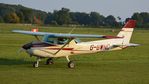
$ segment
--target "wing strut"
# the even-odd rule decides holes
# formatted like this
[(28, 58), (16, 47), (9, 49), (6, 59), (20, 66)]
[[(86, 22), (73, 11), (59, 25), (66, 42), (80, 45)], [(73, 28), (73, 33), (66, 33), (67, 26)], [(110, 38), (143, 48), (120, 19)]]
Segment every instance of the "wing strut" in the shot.
[(40, 50), (45, 52), (48, 53), (55, 55), (60, 52), (63, 48), (73, 40), (73, 38), (70, 38), (67, 43), (64, 44), (59, 50), (54, 53), (50, 52), (40, 49)]
[(55, 53), (53, 54), (55, 55), (59, 52), (68, 44), (74, 39), (72, 38), (70, 38), (67, 43), (66, 43)]
[(39, 41), (41, 41), (39, 37), (36, 35), (35, 34), (35, 38)]

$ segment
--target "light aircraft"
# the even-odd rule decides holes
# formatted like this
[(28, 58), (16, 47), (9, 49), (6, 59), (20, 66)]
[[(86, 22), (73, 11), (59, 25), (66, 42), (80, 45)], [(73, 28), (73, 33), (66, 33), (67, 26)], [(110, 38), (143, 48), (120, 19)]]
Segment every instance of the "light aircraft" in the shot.
[[(22, 47), (30, 56), (34, 56), (38, 58), (37, 59), (36, 62), (33, 63), (33, 67), (37, 67), (39, 66), (39, 62), (41, 58), (48, 58), (46, 62), (46, 64), (53, 64), (53, 58), (66, 57), (66, 58), (68, 62), (68, 67), (70, 68), (74, 68), (75, 66), (74, 62), (69, 59), (69, 56), (74, 55), (91, 53), (95, 53), (103, 51), (110, 51), (117, 50), (121, 50), (130, 46), (138, 46), (139, 44), (130, 43), (130, 40), (135, 26), (136, 22), (135, 20), (129, 20), (120, 31), (117, 36), (96, 35), (82, 34), (64, 34), (56, 33), (38, 32), (37, 30), (29, 31), (17, 30), (13, 30), (13, 32), (24, 34), (32, 35), (36, 37), (38, 41), (31, 42), (24, 45)], [(78, 42), (76, 39), (78, 38), (106, 38), (102, 40), (91, 41), (87, 42)], [(41, 41), (38, 36), (43, 36), (43, 40)]]

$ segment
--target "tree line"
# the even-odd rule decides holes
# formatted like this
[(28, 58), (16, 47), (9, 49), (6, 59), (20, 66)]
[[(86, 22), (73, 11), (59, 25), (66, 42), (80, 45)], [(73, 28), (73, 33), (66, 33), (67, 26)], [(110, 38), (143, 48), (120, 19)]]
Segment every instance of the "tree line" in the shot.
[[(97, 12), (92, 12), (88, 13), (84, 12), (72, 12), (67, 8), (62, 8), (59, 10), (55, 10), (52, 12), (48, 12), (48, 13), (43, 11), (30, 8), (25, 7), (21, 5), (12, 5), (0, 3), (0, 23), (18, 23), (31, 24), (48, 25), (71, 25), (86, 26), (103, 27), (117, 27), (122, 26), (124, 22), (121, 22), (121, 18), (119, 17), (115, 18), (113, 15), (106, 16), (106, 17)], [(137, 21), (137, 27), (142, 27), (149, 28), (149, 13), (147, 12), (144, 12), (140, 13), (135, 13), (130, 17), (132, 18), (126, 18), (126, 21), (130, 19), (138, 20)], [(115, 20), (118, 19), (119, 21)]]

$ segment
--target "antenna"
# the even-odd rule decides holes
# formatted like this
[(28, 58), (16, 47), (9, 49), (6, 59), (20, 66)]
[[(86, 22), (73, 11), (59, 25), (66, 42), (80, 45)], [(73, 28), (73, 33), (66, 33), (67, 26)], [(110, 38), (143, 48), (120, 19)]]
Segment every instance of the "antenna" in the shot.
[(69, 33), (70, 35), (76, 27), (74, 25), (73, 27)]

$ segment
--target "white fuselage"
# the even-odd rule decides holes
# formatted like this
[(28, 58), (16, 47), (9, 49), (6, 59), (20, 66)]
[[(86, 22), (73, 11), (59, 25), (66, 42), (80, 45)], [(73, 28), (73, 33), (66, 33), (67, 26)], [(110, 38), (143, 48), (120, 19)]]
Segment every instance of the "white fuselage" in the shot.
[[(31, 55), (41, 57), (60, 57), (80, 54), (93, 53), (94, 53), (98, 52), (103, 51), (119, 50), (125, 47), (123, 46), (114, 47), (114, 45), (122, 45), (123, 43), (123, 39), (121, 38), (117, 38), (115, 39), (111, 39), (101, 40), (95, 41), (85, 42), (75, 43), (75, 41), (73, 40), (63, 48), (62, 49), (60, 48), (64, 45), (47, 46), (48, 47), (33, 47), (27, 50), (27, 54), (28, 53)], [(55, 52), (60, 51), (57, 53)]]
[[(46, 46), (42, 47), (43, 46), (37, 47), (39, 46), (31, 47), (31, 48), (26, 50), (28, 54), (29, 53), (31, 55), (39, 57), (61, 57), (65, 56), (64, 57), (72, 55), (83, 54), (90, 53), (94, 53), (102, 51), (109, 51), (116, 50), (120, 50), (127, 47), (126, 45), (128, 45), (130, 41), (132, 35), (133, 29), (134, 28), (122, 28), (122, 29), (118, 34), (117, 36), (122, 38), (113, 38), (102, 40), (93, 41), (85, 42), (76, 43), (75, 40), (76, 39), (71, 40), (68, 44), (64, 45), (66, 44), (59, 44), (50, 46)], [(46, 40), (45, 42), (47, 42)]]

